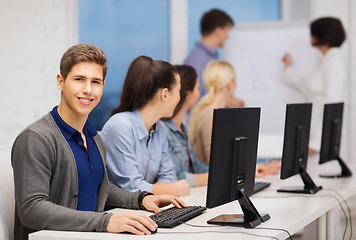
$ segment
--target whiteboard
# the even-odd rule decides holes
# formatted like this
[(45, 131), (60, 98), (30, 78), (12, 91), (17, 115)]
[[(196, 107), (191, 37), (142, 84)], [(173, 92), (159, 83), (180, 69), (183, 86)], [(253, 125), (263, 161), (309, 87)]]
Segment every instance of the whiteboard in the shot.
[(230, 31), (230, 36), (225, 45), (223, 51), (223, 59), (231, 63), (235, 69), (237, 82), (237, 87), (235, 96), (244, 100), (247, 106), (261, 106), (261, 113), (260, 134), (283, 134), (284, 130), (285, 113), (286, 103), (291, 103), (306, 102), (299, 91), (283, 81), (282, 77), (283, 65), (282, 59), (285, 53), (290, 53), (293, 58), (293, 66), (300, 75), (305, 78), (310, 76), (315, 66), (316, 59), (318, 54), (317, 50), (310, 45), (310, 36), (308, 24), (292, 25), (284, 25), (275, 23), (271, 25), (247, 26), (242, 27), (236, 26)]

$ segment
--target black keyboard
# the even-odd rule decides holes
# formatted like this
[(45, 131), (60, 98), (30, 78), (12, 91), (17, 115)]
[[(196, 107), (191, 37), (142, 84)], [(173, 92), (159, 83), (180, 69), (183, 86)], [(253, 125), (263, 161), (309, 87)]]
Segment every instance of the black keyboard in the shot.
[(269, 182), (259, 181), (255, 181), (254, 186), (254, 191), (253, 195), (254, 194), (270, 186), (272, 184)]
[(161, 211), (161, 212), (151, 215), (150, 217), (157, 223), (158, 227), (165, 228), (169, 228), (174, 227), (190, 219), (195, 217), (200, 214), (207, 209), (206, 207), (198, 206), (189, 206), (185, 208), (180, 208), (180, 209), (174, 206), (172, 207)]

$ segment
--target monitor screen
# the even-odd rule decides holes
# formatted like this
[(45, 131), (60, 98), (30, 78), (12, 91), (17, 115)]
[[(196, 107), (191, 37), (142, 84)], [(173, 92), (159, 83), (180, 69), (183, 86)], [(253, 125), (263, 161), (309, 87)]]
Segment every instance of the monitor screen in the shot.
[[(260, 112), (260, 108), (225, 108), (221, 109), (214, 109), (210, 157), (208, 186), (206, 207), (212, 208), (238, 199), (245, 216), (254, 216), (257, 218), (246, 219), (240, 224), (245, 227), (253, 227), (257, 225), (261, 222), (269, 219), (269, 215), (261, 216), (247, 196), (253, 193), (255, 175), (258, 137), (259, 132)], [(208, 221), (208, 223), (219, 224), (215, 220)], [(227, 222), (220, 222), (223, 226)]]
[(320, 158), (319, 163), (322, 164), (329, 161), (339, 158), (339, 152), (340, 146), (341, 134), (343, 115), (343, 111), (344, 103), (337, 103), (335, 104), (325, 104), (324, 107), (323, 128), (322, 129), (322, 138), (320, 152)]
[(333, 175), (321, 175), (321, 177), (328, 177), (332, 178), (341, 177), (347, 177), (352, 176), (351, 172), (346, 165), (342, 160), (340, 156), (340, 149), (342, 128), (343, 116), (344, 102), (338, 103), (332, 103), (324, 105), (324, 112), (322, 133), (322, 137), (320, 151), (320, 155), (319, 164), (325, 163), (329, 161), (335, 160), (339, 161), (340, 165), (342, 169), (341, 174)]
[[(208, 190), (207, 197), (207, 202), (206, 206), (209, 208), (217, 206), (237, 199), (237, 195), (233, 193), (238, 188), (244, 188), (244, 191), (249, 195), (253, 193), (256, 164), (258, 136), (259, 132), (260, 108), (224, 108), (222, 109), (214, 109), (209, 168)], [(246, 162), (234, 162), (234, 147), (239, 147), (242, 152), (235, 154), (246, 155)], [(233, 178), (234, 169), (239, 179)], [(232, 168), (235, 164), (235, 169)]]
[(311, 103), (307, 103), (303, 104), (287, 104), (286, 108), (286, 112), (284, 136), (281, 171), (280, 179), (286, 179), (299, 173), (305, 185), (304, 188), (284, 188), (277, 191), (281, 192), (310, 193), (315, 193), (320, 190), (314, 183), (306, 171), (307, 166), (308, 152), (309, 138), (311, 117), (312, 105)]

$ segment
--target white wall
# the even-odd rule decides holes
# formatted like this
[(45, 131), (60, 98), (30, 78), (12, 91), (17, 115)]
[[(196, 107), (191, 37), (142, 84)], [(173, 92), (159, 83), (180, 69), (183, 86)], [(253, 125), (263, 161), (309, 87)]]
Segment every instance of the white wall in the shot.
[(356, 94), (355, 96), (356, 90), (356, 67), (355, 69), (356, 63), (356, 2), (350, 0), (350, 22), (349, 31), (348, 35), (350, 44), (350, 79), (349, 96), (351, 104), (350, 109), (351, 114), (350, 115), (350, 119), (351, 125), (349, 130), (351, 134), (350, 141), (350, 146), (352, 150), (351, 153), (351, 159), (356, 162), (356, 148), (354, 147), (356, 142)]
[(181, 64), (183, 63), (188, 51), (188, 0), (170, 0), (170, 62), (173, 64)]
[(75, 44), (78, 38), (77, 23), (77, 2), (72, 0), (38, 0), (34, 1), (22, 0), (0, 0), (0, 107), (0, 146), (3, 145), (11, 144), (19, 132), (30, 123), (37, 119), (49, 111), (54, 106), (59, 103), (59, 92), (56, 87), (56, 75), (59, 71), (59, 65), (60, 57), (69, 46)]

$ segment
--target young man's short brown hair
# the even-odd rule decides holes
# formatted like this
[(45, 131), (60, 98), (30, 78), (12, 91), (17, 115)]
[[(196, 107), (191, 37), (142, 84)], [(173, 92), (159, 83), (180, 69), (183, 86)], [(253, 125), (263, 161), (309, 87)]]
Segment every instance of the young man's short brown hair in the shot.
[(61, 59), (60, 64), (60, 73), (65, 80), (67, 76), (71, 70), (73, 66), (81, 62), (93, 62), (98, 64), (102, 66), (103, 68), (103, 78), (104, 80), (107, 72), (107, 60), (105, 55), (103, 51), (99, 48), (93, 45), (89, 44), (79, 44), (71, 47), (64, 53)]
[(213, 9), (203, 14), (200, 24), (201, 30), (201, 32), (202, 36), (206, 36), (212, 33), (217, 27), (223, 28), (229, 25), (233, 25), (234, 24), (232, 18), (224, 12), (218, 9)]

